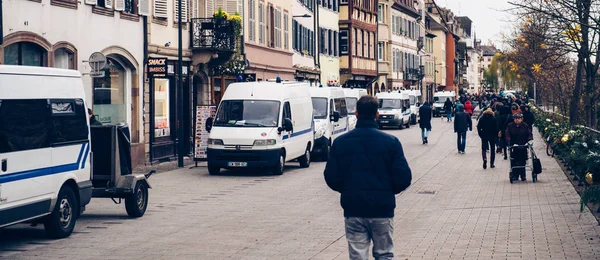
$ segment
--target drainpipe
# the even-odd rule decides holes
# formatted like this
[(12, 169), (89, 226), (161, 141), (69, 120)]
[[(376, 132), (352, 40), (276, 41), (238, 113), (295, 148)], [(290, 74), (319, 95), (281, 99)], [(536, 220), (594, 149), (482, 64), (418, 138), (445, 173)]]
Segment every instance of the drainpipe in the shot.
[[(240, 51), (245, 65), (247, 60), (245, 50), (245, 32), (244, 34), (245, 29), (244, 22), (246, 18), (245, 13), (245, 2), (247, 1), (242, 1), (242, 18), (243, 16), (242, 23), (241, 38)], [(246, 67), (245, 71), (247, 69)]]
[(319, 85), (321, 80), (320, 55), (317, 43), (317, 39), (320, 37), (318, 24), (319, 26), (319, 6), (317, 5), (317, 1), (313, 1), (314, 3), (314, 17), (313, 22), (314, 20), (314, 26), (315, 40), (313, 41), (315, 53), (314, 55), (314, 59), (315, 67), (319, 67), (319, 72), (317, 86)]

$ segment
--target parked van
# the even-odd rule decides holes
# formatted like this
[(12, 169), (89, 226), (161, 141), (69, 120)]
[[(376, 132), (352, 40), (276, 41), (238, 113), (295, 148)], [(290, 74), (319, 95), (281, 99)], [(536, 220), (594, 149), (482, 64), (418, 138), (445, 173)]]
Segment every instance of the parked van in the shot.
[(441, 92), (436, 92), (433, 97), (434, 101), (433, 106), (433, 116), (435, 117), (445, 115), (444, 104), (448, 98), (454, 105), (454, 101), (456, 97), (454, 91), (439, 91)]
[(349, 126), (348, 131), (350, 131), (354, 129), (356, 125), (357, 119), (355, 114), (357, 101), (363, 96), (369, 95), (368, 94), (366, 89), (354, 88), (343, 88), (346, 98), (346, 104), (348, 115)]
[(412, 125), (417, 124), (419, 118), (419, 114), (418, 112), (419, 108), (421, 105), (420, 101), (421, 99), (421, 92), (418, 90), (406, 90), (401, 92), (405, 93), (404, 92), (408, 94), (409, 95), (410, 107), (411, 114), (410, 119)]
[(314, 144), (313, 154), (319, 156), (321, 160), (328, 160), (329, 149), (336, 138), (348, 131), (348, 115), (346, 99), (343, 89), (338, 87), (310, 87), (310, 94), (312, 99), (314, 122), (315, 127), (314, 134), (315, 139)]
[(62, 238), (69, 236), (73, 230), (77, 219), (91, 199), (92, 191), (90, 153), (89, 121), (81, 75), (78, 71), (35, 67), (0, 65), (0, 228), (22, 222), (43, 223), (46, 230), (51, 237)]
[(410, 114), (411, 116), (409, 96), (407, 93), (390, 92), (392, 93), (378, 93), (376, 96), (379, 102), (379, 111), (378, 109), (380, 115), (377, 121), (380, 128), (388, 126), (392, 126), (397, 127), (401, 129), (405, 127), (408, 128), (410, 127)]
[(314, 141), (313, 126), (313, 108), (308, 83), (254, 82), (234, 83), (229, 85), (220, 103), (209, 134), (207, 155), (209, 173), (213, 175), (219, 173), (221, 169), (258, 168), (265, 168), (277, 175), (283, 174), (286, 162), (298, 159), (301, 167), (309, 167), (311, 159), (310, 155)]

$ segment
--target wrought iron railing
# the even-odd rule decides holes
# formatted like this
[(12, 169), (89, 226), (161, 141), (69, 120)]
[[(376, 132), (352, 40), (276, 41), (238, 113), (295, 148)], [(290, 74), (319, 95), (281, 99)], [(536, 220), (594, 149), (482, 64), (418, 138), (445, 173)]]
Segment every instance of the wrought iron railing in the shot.
[(191, 18), (191, 49), (207, 49), (219, 51), (235, 51), (235, 44), (234, 25), (229, 21), (224, 19), (206, 18)]

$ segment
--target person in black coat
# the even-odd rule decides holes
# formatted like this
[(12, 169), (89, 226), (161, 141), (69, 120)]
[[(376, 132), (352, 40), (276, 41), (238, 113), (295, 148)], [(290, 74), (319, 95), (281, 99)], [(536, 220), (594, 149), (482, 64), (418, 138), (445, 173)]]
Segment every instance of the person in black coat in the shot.
[(423, 145), (428, 143), (428, 139), (429, 133), (432, 129), (431, 125), (432, 113), (431, 107), (429, 106), (429, 102), (426, 101), (419, 109), (419, 115), (420, 119), (419, 124), (421, 129)]
[(356, 113), (358, 120), (355, 129), (337, 138), (333, 143), (324, 173), (326, 184), (333, 190), (341, 193), (341, 205), (344, 211), (346, 236), (348, 239), (349, 259), (368, 259), (371, 240), (373, 241), (373, 255), (375, 259), (393, 259), (393, 224), (394, 210), (396, 206), (396, 195), (408, 188), (411, 184), (412, 178), (411, 170), (404, 155), (404, 151), (398, 138), (379, 130), (376, 120), (379, 103), (375, 97), (369, 96), (363, 96), (358, 100)]
[(500, 138), (500, 148), (499, 152), (504, 154), (504, 160), (507, 160), (507, 146), (505, 138), (505, 133), (508, 123), (510, 123), (509, 119), (511, 119), (510, 115), (511, 111), (510, 107), (504, 106), (502, 106), (500, 110), (500, 114), (496, 118), (497, 125), (500, 133), (498, 135)]
[[(444, 104), (443, 108), (446, 114), (447, 120), (447, 122), (452, 121), (452, 109), (453, 105), (451, 100), (449, 99), (451, 98), (447, 98)], [(442, 119), (443, 121), (443, 118)]]
[(494, 161), (495, 163), (495, 154), (493, 151), (495, 147), (495, 143), (499, 131), (496, 120), (494, 116), (494, 112), (490, 109), (488, 109), (483, 112), (483, 115), (478, 122), (477, 126), (477, 130), (482, 142), (482, 148), (483, 168), (486, 169), (487, 167), (487, 151), (489, 147), (490, 153), (490, 167), (495, 168)]
[(464, 154), (466, 146), (466, 135), (467, 129), (472, 132), (472, 122), (471, 117), (468, 113), (464, 112), (464, 107), (461, 103), (458, 107), (458, 111), (456, 114), (454, 121), (454, 132), (457, 133), (457, 140), (458, 152)]
[(532, 132), (533, 132), (533, 125), (535, 121), (535, 117), (533, 113), (530, 110), (530, 106), (523, 106), (522, 111), (523, 116), (523, 120), (529, 127)]

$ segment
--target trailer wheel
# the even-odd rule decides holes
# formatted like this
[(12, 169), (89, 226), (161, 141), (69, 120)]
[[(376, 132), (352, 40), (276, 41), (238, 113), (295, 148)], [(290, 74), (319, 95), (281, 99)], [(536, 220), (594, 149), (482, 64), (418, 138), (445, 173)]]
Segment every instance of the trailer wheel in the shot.
[(148, 188), (145, 182), (140, 181), (135, 185), (134, 193), (125, 198), (125, 205), (127, 213), (130, 217), (136, 218), (140, 217), (144, 215), (147, 208), (148, 202)]

